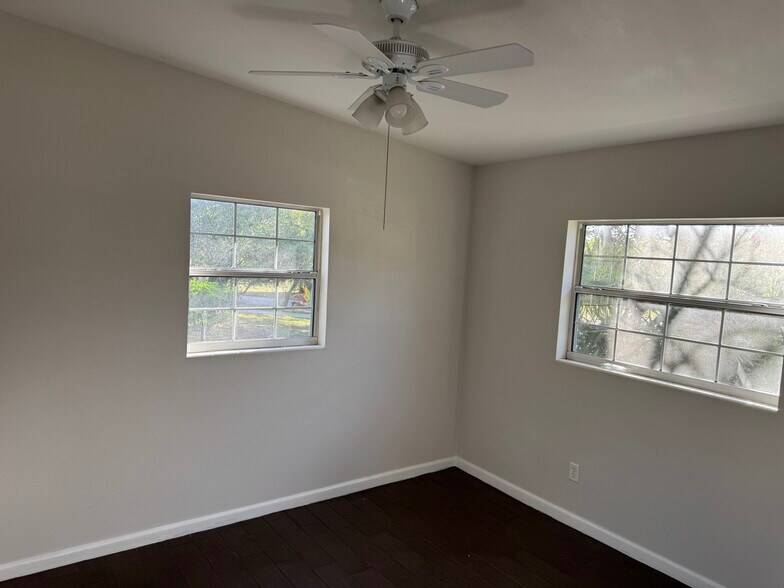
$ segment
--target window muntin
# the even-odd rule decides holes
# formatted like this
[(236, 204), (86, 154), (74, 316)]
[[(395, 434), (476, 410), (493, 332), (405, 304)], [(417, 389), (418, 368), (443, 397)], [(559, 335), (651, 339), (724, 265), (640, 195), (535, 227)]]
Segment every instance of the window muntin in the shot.
[(572, 298), (573, 318), (567, 358), (777, 407), (784, 359), (784, 225), (777, 221), (762, 223), (720, 222), (643, 222), (579, 223), (578, 254)]
[(317, 345), (318, 298), (321, 280), (319, 239), (322, 220), (320, 210), (210, 196), (193, 195), (191, 199), (188, 346), (189, 353), (275, 347)]

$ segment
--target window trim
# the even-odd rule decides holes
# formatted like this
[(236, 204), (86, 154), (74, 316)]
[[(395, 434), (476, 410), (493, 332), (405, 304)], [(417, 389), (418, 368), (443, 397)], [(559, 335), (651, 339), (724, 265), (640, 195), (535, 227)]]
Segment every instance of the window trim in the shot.
[[(770, 315), (784, 316), (784, 305), (778, 305), (703, 298), (673, 294), (650, 293), (603, 287), (586, 287), (580, 285), (585, 225), (636, 225), (653, 224), (686, 225), (690, 224), (707, 225), (757, 225), (784, 224), (784, 217), (765, 217), (761, 218), (716, 218), (652, 219), (572, 220), (568, 221), (556, 353), (556, 358), (558, 362), (612, 374), (733, 402), (771, 412), (777, 412), (780, 398), (784, 393), (784, 376), (782, 376), (778, 395), (735, 387), (608, 360), (571, 351), (578, 294), (603, 295), (662, 303), (675, 303), (679, 305)], [(783, 265), (773, 263), (764, 265)]]
[[(241, 341), (226, 341), (202, 343), (186, 343), (187, 348), (186, 357), (190, 358), (222, 355), (289, 350), (322, 349), (326, 348), (326, 313), (328, 273), (329, 227), (330, 212), (328, 208), (253, 199), (223, 196), (200, 193), (192, 193), (187, 196), (188, 218), (188, 243), (192, 234), (190, 214), (192, 199), (199, 199), (298, 210), (313, 211), (316, 216), (316, 222), (314, 240), (314, 267), (312, 271), (272, 270), (261, 271), (238, 268), (215, 269), (211, 268), (191, 268), (189, 252), (187, 279), (189, 285), (191, 277), (220, 277), (235, 278), (239, 277), (281, 279), (314, 279), (312, 336), (286, 339), (264, 339)], [(186, 313), (190, 312), (190, 301), (186, 298)], [(186, 286), (186, 295), (190, 288)]]

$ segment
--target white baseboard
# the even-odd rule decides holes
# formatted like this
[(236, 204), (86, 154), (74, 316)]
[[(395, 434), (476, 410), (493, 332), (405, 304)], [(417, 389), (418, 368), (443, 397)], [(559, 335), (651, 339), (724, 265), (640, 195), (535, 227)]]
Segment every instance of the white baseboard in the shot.
[(252, 505), (217, 513), (82, 545), (0, 565), (0, 581), (11, 579), (94, 558), (237, 522), (262, 516), (275, 512), (309, 504), (383, 485), (448, 468), (455, 464), (455, 459), (451, 457), (357, 479), (326, 487), (267, 501)]
[(464, 459), (457, 457), (454, 464), (462, 470), (529, 506), (653, 568), (693, 588), (725, 588), (721, 585), (671, 560), (633, 542), (536, 495)]
[(0, 565), (0, 581), (11, 579), (86, 560), (265, 515), (275, 512), (313, 503), (445, 469), (454, 465), (525, 504), (617, 550), (694, 588), (725, 588), (719, 584), (689, 569), (546, 500), (457, 456), (386, 472), (248, 506), (191, 519), (104, 540), (86, 544)]

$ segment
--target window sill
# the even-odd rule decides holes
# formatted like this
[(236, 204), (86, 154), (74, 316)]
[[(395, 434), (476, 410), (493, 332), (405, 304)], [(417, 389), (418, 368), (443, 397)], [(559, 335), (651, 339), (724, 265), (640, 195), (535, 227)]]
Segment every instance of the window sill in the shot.
[(222, 356), (245, 355), (277, 352), (292, 351), (304, 351), (323, 350), (327, 346), (323, 344), (316, 344), (314, 345), (306, 345), (244, 349), (209, 351), (186, 353), (186, 359), (197, 358)]
[(623, 371), (615, 367), (606, 367), (602, 365), (595, 365), (567, 358), (557, 358), (556, 361), (560, 363), (590, 370), (621, 376), (626, 378), (693, 393), (734, 403), (766, 412), (778, 413), (778, 407), (754, 401), (727, 395), (695, 387), (662, 380), (639, 374)]

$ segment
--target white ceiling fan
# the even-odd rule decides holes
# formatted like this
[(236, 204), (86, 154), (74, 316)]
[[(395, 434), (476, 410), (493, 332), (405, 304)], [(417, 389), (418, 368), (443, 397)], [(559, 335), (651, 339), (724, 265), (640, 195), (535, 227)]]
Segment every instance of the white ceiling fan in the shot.
[(371, 130), (376, 129), (384, 116), (391, 127), (401, 128), (404, 135), (412, 134), (424, 128), (428, 123), (422, 110), (407, 89), (409, 85), (423, 92), (484, 108), (496, 106), (504, 102), (509, 95), (503, 93), (446, 79), (454, 76), (531, 66), (534, 61), (533, 52), (515, 43), (433, 59), (423, 47), (401, 38), (400, 30), (414, 15), (418, 9), (417, 0), (378, 0), (385, 12), (387, 21), (393, 25), (393, 36), (388, 39), (372, 42), (356, 30), (331, 24), (314, 24), (316, 28), (336, 42), (360, 57), (365, 71), (361, 73), (343, 72), (273, 71), (253, 70), (248, 73), (257, 75), (298, 76), (323, 76), (341, 79), (381, 79), (382, 83), (369, 87), (350, 107), (354, 118)]

